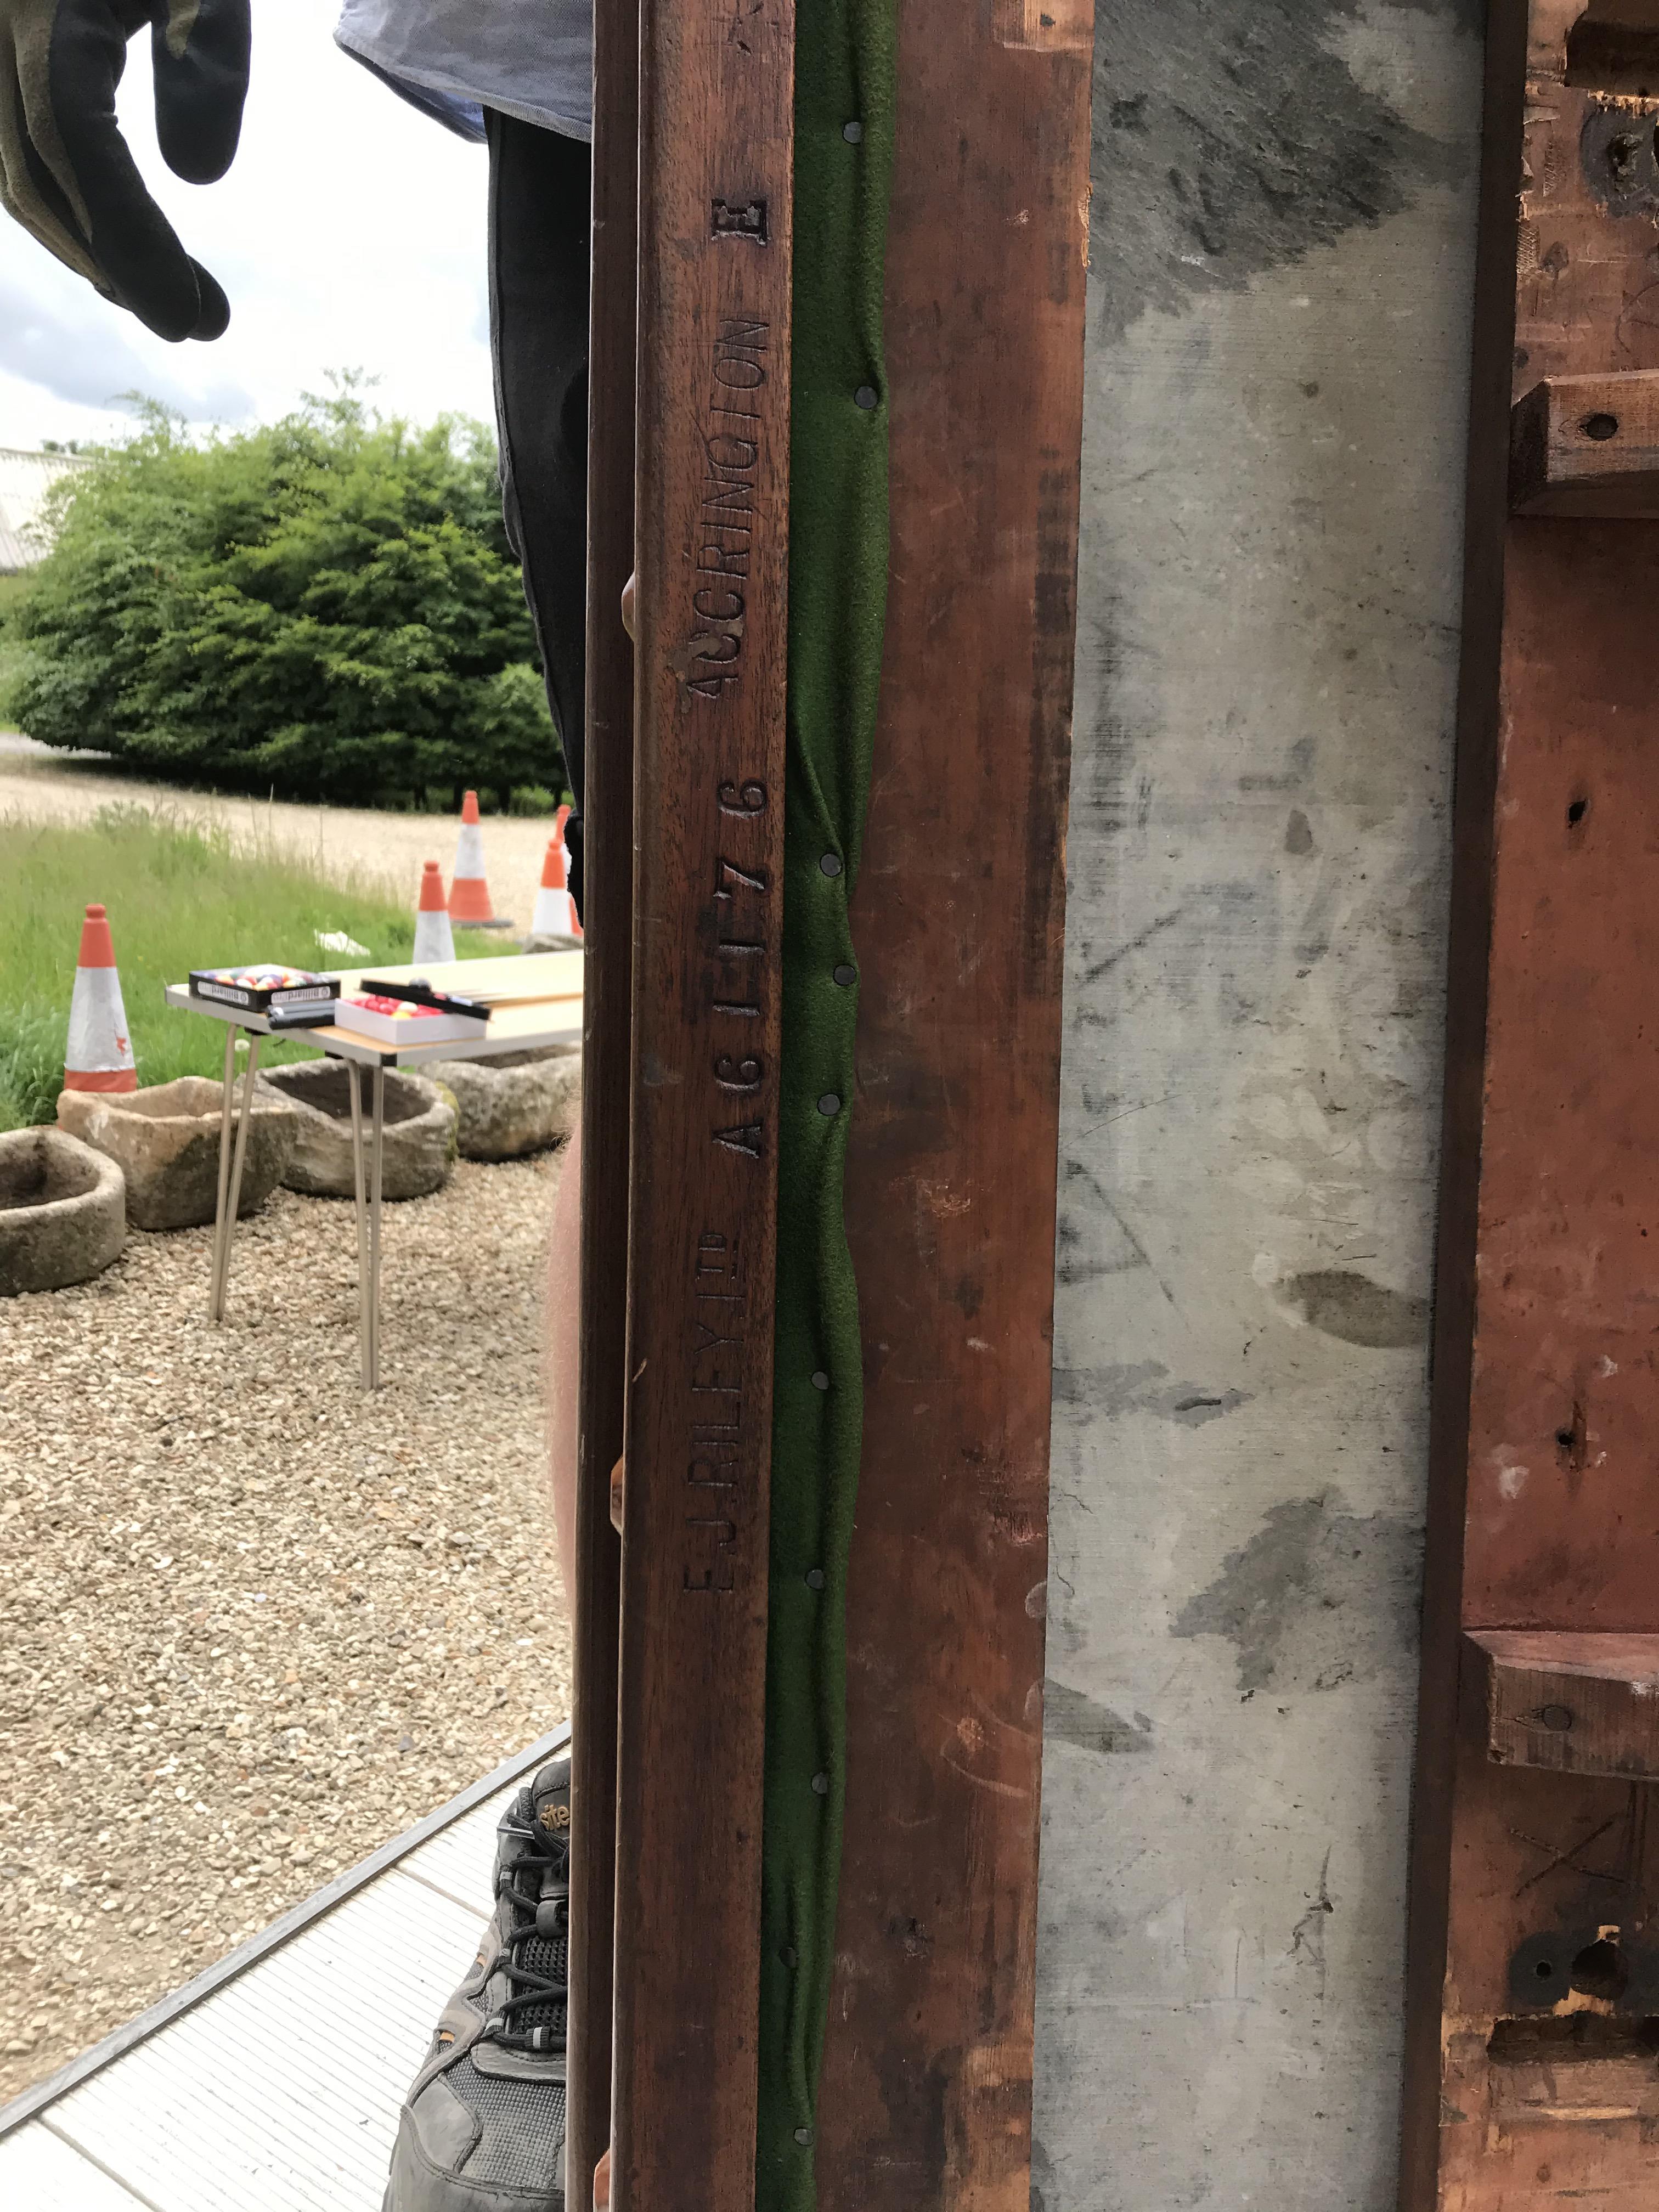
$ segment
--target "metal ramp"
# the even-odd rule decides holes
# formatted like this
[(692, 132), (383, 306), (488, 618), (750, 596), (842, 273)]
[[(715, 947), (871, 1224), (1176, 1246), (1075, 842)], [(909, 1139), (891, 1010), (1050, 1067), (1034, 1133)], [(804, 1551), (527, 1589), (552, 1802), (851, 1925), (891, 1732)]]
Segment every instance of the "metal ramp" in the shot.
[(529, 1747), (198, 1978), (0, 2112), (0, 2201), (40, 2212), (379, 2212), (402, 2095), (422, 2055), (437, 2012), (468, 1963), (489, 1909), (494, 1829), (504, 1804), (526, 1777), (568, 1744), (567, 1726)]

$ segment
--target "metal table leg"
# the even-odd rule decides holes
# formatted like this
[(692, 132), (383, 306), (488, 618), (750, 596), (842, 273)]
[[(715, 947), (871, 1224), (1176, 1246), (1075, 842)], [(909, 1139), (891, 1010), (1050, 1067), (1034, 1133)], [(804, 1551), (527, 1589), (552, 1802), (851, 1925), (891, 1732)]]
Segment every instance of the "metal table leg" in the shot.
[(370, 1282), (369, 1245), (360, 1070), (354, 1061), (343, 1062), (349, 1087), (358, 1249), (358, 1294), (361, 1377), (365, 1391), (375, 1388), (373, 1328), (370, 1316)]
[[(212, 1316), (216, 1324), (223, 1322), (234, 1224), (237, 1218), (249, 1130), (254, 1107), (255, 1086), (262, 1037), (258, 1032), (252, 1032), (248, 1038), (248, 1059), (244, 1078), (241, 1109), (238, 1123), (228, 1193), (222, 1211), (223, 1215), (216, 1310)], [(223, 1148), (222, 1133), (221, 1174), (223, 1170)]]
[(221, 1284), (223, 1249), (227, 1242), (227, 1203), (230, 1171), (234, 1087), (234, 1048), (239, 1028), (234, 1023), (227, 1024), (222, 1086), (222, 1116), (215, 1223), (211, 1249), (210, 1291), (210, 1322), (217, 1326), (222, 1313)]
[(380, 1310), (385, 1086), (385, 1064), (376, 1061), (374, 1071), (372, 1155), (372, 1185), (370, 1207), (370, 1262), (369, 1310), (371, 1357), (371, 1389), (379, 1387)]

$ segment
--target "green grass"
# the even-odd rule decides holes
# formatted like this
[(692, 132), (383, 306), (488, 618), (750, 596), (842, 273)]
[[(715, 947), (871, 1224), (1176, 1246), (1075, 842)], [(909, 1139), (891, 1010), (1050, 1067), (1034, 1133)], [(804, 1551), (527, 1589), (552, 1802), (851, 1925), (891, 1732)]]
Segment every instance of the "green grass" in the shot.
[[(379, 962), (408, 961), (412, 950), (413, 917), (372, 891), (336, 883), (287, 854), (233, 853), (224, 833), (182, 815), (125, 805), (105, 808), (88, 827), (56, 827), (0, 818), (0, 1129), (55, 1119), (82, 916), (90, 901), (106, 904), (141, 1084), (155, 1085), (187, 1073), (221, 1074), (224, 1030), (217, 1022), (165, 1007), (162, 985), (183, 981), (191, 967), (260, 961), (307, 967), (343, 965), (343, 958), (315, 945), (313, 930), (344, 930)], [(288, 1041), (262, 1047), (262, 1064), (316, 1056), (303, 1044)], [(459, 957), (499, 956), (503, 945), (468, 932), (457, 941)]]

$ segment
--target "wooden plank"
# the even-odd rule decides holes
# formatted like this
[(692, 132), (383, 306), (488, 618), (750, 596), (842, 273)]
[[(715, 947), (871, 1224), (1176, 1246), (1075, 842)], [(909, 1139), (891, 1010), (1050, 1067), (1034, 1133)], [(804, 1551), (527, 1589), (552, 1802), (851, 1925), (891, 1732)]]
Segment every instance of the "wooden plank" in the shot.
[(1545, 379), (1515, 404), (1511, 441), (1511, 500), (1517, 514), (1659, 519), (1659, 372), (1637, 372), (1610, 375)]
[(1659, 1779), (1659, 1637), (1547, 1632), (1472, 1632), (1465, 1638), (1465, 1686), (1472, 1723), (1492, 1761), (1571, 1773)]
[(634, 649), (620, 623), (621, 592), (633, 569), (639, 0), (595, 0), (592, 276), (589, 370), (588, 562), (584, 825), (585, 965), (578, 1443), (573, 1640), (572, 1869), (567, 2129), (568, 2203), (586, 2212), (589, 2178), (611, 2140), (620, 1548), (606, 1510), (610, 1470), (623, 1451), (627, 1321), (626, 1258), (630, 1153), (634, 713)]
[(434, 982), (436, 987), (485, 997), (501, 990), (519, 994), (532, 988), (541, 996), (571, 999), (582, 995), (586, 967), (582, 951), (562, 951), (541, 954), (520, 954), (493, 958), (439, 963), (372, 964), (339, 972), (342, 988), (349, 994), (359, 989), (365, 975), (392, 981), (407, 981), (418, 975)]
[(331, 1024), (280, 1033), (368, 1063), (378, 1055), (388, 1064), (416, 1069), (424, 1062), (478, 1056), (479, 1042), (486, 1048), (482, 1057), (501, 1050), (533, 1049), (556, 1043), (576, 1047), (583, 1039), (582, 1013), (574, 1000), (507, 1006), (493, 1012), (481, 1039), (457, 1039), (427, 1046), (381, 1045), (378, 1039)]
[(1528, 2128), (1552, 2131), (1563, 2122), (1595, 2126), (1635, 2123), (1650, 2134), (1659, 2124), (1659, 2069), (1651, 2024), (1612, 2021), (1592, 2011), (1577, 2011), (1570, 2015), (1502, 2022), (1491, 2051), (1494, 2065), (1494, 2108), (1500, 2130), (1507, 2136)]
[(775, 1243), (786, 660), (793, 17), (788, 0), (748, 0), (738, 14), (712, 0), (645, 0), (641, 24), (634, 1080), (617, 1810), (613, 2201), (619, 2212), (697, 2212), (747, 2205), (753, 2193)]
[[(471, 962), (410, 964), (380, 963), (338, 972), (342, 993), (349, 996), (361, 993), (365, 977), (388, 981), (407, 981), (417, 975), (438, 988), (505, 1005), (544, 1002), (572, 1002), (582, 999), (587, 981), (584, 953), (573, 951)], [(187, 981), (166, 987), (183, 1008), (236, 1020), (239, 1010), (191, 997)]]
[(1659, 827), (1651, 641), (1659, 539), (1650, 523), (1509, 514), (1510, 406), (1539, 383), (1659, 368), (1659, 327), (1645, 311), (1659, 220), (1659, 176), (1628, 190), (1621, 137), (1651, 140), (1656, 111), (1581, 68), (1567, 83), (1567, 41), (1583, 11), (1574, 0), (1498, 0), (1488, 25), (1487, 134), (1474, 400), (1422, 1692), (1414, 1829), (1402, 2202), (1407, 2212), (1532, 2212), (1588, 2197), (1614, 2212), (1652, 2205), (1659, 2170), (1639, 2113), (1516, 2094), (1511, 2062), (1519, 2022), (1585, 2009), (1628, 2028), (1644, 1985), (1626, 1969), (1575, 1980), (1572, 1962), (1606, 1942), (1623, 1961), (1659, 1897), (1643, 1785), (1492, 1760), (1486, 1732), (1455, 1727), (1461, 1632), (1659, 1634), (1659, 1563), (1648, 1492), (1658, 1434), (1650, 1389), (1650, 1041), (1643, 1010), (1659, 937), (1640, 885)]
[(1066, 811), (1075, 608), (1090, 79), (1087, 11), (1017, 9), (965, 11), (945, 0), (901, 0), (895, 166), (886, 286), (892, 543), (886, 658), (868, 829), (851, 915), (861, 973), (858, 1091), (846, 1170), (846, 1215), (858, 1280), (867, 1391), (859, 1513), (849, 1573), (848, 1816), (834, 1991), (820, 2095), (818, 2176), (823, 2212), (1024, 2212), (1030, 2197), (1030, 2120)]

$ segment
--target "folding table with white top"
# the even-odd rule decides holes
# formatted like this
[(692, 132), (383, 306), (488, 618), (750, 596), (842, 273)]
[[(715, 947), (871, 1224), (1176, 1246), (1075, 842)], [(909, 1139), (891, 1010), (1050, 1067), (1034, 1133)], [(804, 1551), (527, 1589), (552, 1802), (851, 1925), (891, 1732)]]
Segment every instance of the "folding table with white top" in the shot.
[[(379, 1321), (385, 1070), (450, 1060), (483, 1059), (581, 1042), (583, 955), (576, 950), (464, 962), (363, 968), (338, 973), (342, 997), (359, 994), (365, 979), (404, 983), (418, 977), (435, 988), (489, 1001), (489, 1024), (473, 1037), (396, 1047), (336, 1025), (301, 1025), (193, 996), (186, 985), (167, 986), (167, 1006), (227, 1024), (217, 1194), (210, 1279), (210, 1319), (222, 1322), (231, 1252), (262, 1038), (270, 1035), (295, 1038), (333, 1058), (374, 1070), (367, 1147), (359, 1081), (349, 1080), (358, 1239), (360, 1339), (363, 1388), (373, 1390), (379, 1384)], [(236, 1114), (234, 1054), (238, 1034), (246, 1035), (249, 1048), (240, 1116)]]

